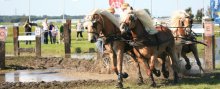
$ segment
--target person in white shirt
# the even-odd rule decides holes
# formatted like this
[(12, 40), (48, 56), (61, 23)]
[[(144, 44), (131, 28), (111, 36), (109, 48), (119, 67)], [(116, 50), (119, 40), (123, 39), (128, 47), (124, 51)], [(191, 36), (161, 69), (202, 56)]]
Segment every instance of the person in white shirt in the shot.
[(77, 37), (77, 41), (80, 37), (80, 39), (83, 39), (83, 35), (82, 34), (83, 30), (83, 26), (80, 20), (78, 20), (76, 27)]
[(44, 44), (48, 44), (48, 25), (47, 20), (46, 18), (44, 22), (42, 22), (42, 23), (44, 34)]

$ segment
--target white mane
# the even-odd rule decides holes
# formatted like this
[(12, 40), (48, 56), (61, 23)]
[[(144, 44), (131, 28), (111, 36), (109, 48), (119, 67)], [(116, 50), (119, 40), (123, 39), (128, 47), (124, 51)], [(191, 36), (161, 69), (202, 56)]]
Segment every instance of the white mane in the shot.
[[(120, 25), (118, 19), (111, 13), (106, 10), (98, 9), (93, 10), (90, 14), (91, 15), (96, 14), (100, 14), (106, 16), (116, 27), (120, 28)], [(87, 18), (88, 18), (88, 17), (87, 16)]]
[[(190, 15), (188, 14), (184, 11), (182, 10), (178, 10), (180, 11), (175, 11), (171, 17), (171, 21), (170, 26), (173, 27), (180, 27), (178, 26), (179, 24), (179, 20), (183, 19), (181, 20), (183, 20), (188, 16)], [(171, 28), (171, 30), (176, 30), (176, 28)]]
[(137, 18), (141, 21), (144, 26), (146, 31), (150, 33), (148, 34), (154, 34), (158, 32), (155, 28), (153, 24), (153, 20), (152, 19), (147, 12), (143, 9), (138, 9), (140, 10), (136, 10), (135, 9), (134, 14), (136, 14)]

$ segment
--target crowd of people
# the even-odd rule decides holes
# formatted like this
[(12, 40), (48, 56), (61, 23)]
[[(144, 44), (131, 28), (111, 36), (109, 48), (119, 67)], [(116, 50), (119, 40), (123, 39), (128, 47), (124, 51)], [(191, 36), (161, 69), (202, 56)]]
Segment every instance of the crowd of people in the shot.
[[(53, 24), (55, 23), (51, 22), (49, 22), (49, 24), (47, 19), (45, 19), (40, 26), (41, 28), (41, 35), (42, 43), (46, 44), (51, 43), (49, 44), (64, 43), (64, 28), (63, 24), (59, 27)], [(79, 19), (78, 22), (76, 24), (76, 40), (83, 40), (83, 34), (82, 34), (84, 30), (84, 28), (82, 23)], [(32, 28), (33, 25), (38, 26), (37, 25), (37, 24), (35, 25), (35, 23), (30, 23), (28, 19), (23, 26), (25, 30), (25, 35), (33, 35)], [(26, 45), (31, 44), (31, 41), (26, 41)], [(71, 34), (71, 29), (70, 32)]]
[[(42, 24), (42, 33), (43, 31), (42, 36), (43, 42), (44, 44), (48, 44), (49, 40), (51, 44), (62, 43), (63, 43), (64, 39), (64, 27), (62, 24), (60, 27), (56, 26), (51, 22), (48, 23), (48, 20), (46, 19), (42, 22), (41, 26)], [(84, 28), (82, 23), (79, 19), (76, 25), (76, 40), (81, 40), (83, 39), (83, 35), (82, 33), (84, 32)], [(32, 33), (31, 27), (33, 24), (34, 23), (30, 23), (28, 19), (23, 26), (25, 29), (25, 33), (26, 35), (30, 35), (32, 34), (31, 31)], [(120, 17), (123, 17), (123, 13), (128, 9), (129, 6), (131, 10), (132, 9), (128, 3), (125, 3), (121, 5), (121, 9), (122, 13), (120, 13)], [(106, 10), (110, 12), (110, 13), (115, 14), (115, 9), (111, 7)], [(103, 44), (102, 41), (102, 39), (98, 39), (97, 45), (99, 45)], [(31, 41), (26, 41), (26, 44), (31, 44)], [(122, 18), (119, 19), (122, 20)]]

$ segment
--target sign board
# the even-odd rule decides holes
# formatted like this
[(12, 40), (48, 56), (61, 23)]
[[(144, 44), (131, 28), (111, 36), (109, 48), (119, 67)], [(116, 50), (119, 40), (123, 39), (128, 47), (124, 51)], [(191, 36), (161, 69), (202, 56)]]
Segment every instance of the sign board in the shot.
[(18, 40), (21, 41), (25, 41), (32, 40), (30, 41), (36, 40), (36, 39), (35, 35), (29, 35), (25, 36), (18, 36)]
[(0, 41), (5, 41), (7, 36), (7, 30), (6, 32), (7, 28), (2, 26), (0, 28)]
[(35, 35), (38, 37), (42, 36), (41, 35), (41, 28), (40, 27), (36, 27), (35, 30)]
[(210, 0), (210, 3), (211, 15), (214, 20), (215, 23), (220, 24), (220, 0)]
[(124, 3), (124, 0), (109, 0), (109, 5), (114, 8), (120, 8), (122, 3)]
[(205, 30), (204, 31), (205, 34), (203, 35), (208, 36), (213, 36), (214, 34), (214, 25), (212, 21), (205, 21), (204, 26)]

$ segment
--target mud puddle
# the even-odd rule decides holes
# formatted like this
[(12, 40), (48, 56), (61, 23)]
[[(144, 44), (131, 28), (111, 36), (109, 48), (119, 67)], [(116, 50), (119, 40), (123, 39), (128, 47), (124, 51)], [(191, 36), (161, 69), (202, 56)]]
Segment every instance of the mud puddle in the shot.
[(86, 80), (101, 80), (99, 81), (115, 79), (115, 76), (112, 74), (100, 74), (96, 73), (82, 72), (76, 72), (71, 70), (65, 69), (60, 69), (48, 68), (50, 69), (40, 70), (18, 70), (13, 72), (9, 72), (4, 74), (0, 74), (0, 82), (40, 82), (42, 81), (47, 82), (58, 81), (62, 82), (69, 81)]

